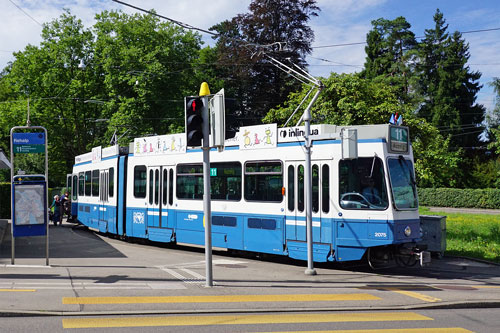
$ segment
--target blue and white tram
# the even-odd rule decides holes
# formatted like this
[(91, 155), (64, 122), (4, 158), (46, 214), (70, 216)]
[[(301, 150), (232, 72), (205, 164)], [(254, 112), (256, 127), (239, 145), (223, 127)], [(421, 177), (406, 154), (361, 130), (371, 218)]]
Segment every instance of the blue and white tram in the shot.
[[(391, 125), (371, 125), (351, 127), (339, 127), (331, 125), (312, 125), (311, 134), (329, 134), (348, 128), (357, 130), (357, 157), (343, 159), (342, 140), (326, 139), (314, 141), (312, 152), (312, 199), (313, 259), (318, 262), (359, 260), (366, 254), (370, 263), (395, 258), (404, 263), (422, 257), (422, 252), (415, 246), (421, 235), (411, 147), (407, 128)], [(79, 222), (93, 229), (121, 236), (147, 239), (159, 242), (171, 242), (204, 245), (202, 149), (186, 149), (184, 134), (136, 138), (126, 153), (118, 147), (94, 148), (92, 152), (75, 157), (72, 180), (78, 180), (73, 199)], [(238, 250), (283, 255), (307, 261), (306, 227), (304, 181), (304, 151), (303, 128), (277, 128), (275, 124), (241, 128), (236, 139), (226, 141), (224, 152), (211, 151), (212, 246)]]

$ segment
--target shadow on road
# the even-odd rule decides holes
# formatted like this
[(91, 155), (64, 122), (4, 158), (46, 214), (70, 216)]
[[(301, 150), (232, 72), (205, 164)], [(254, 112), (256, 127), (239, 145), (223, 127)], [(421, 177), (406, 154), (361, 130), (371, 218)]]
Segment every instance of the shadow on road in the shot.
[[(94, 234), (86, 231), (83, 227), (69, 223), (65, 223), (56, 227), (52, 225), (49, 226), (49, 258), (124, 258), (126, 256)], [(15, 240), (15, 258), (45, 258), (46, 240), (46, 236), (34, 236), (32, 237), (17, 237)], [(0, 259), (11, 258), (11, 233), (9, 224), (8, 229), (0, 246)]]

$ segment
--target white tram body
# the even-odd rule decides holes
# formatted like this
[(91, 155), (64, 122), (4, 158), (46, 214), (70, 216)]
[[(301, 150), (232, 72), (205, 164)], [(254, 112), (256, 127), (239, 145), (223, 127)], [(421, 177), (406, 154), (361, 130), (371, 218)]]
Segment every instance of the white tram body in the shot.
[[(413, 166), (414, 162), (409, 137), (408, 128), (386, 124), (358, 126), (314, 125), (310, 129), (314, 139), (311, 150), (312, 196), (313, 259), (318, 262), (359, 260), (367, 253), (373, 261), (394, 257), (410, 259), (421, 254), (415, 244), (420, 238), (420, 224)], [(202, 149), (185, 149), (185, 134), (175, 134), (137, 138), (130, 145), (127, 154), (118, 147), (96, 148), (90, 153), (76, 157), (73, 172), (73, 205), (80, 223), (103, 232), (155, 241), (204, 245)], [(274, 124), (243, 127), (234, 139), (228, 140), (222, 153), (214, 149), (210, 152), (212, 236), (213, 246), (237, 250), (284, 255), (303, 260), (307, 259), (305, 196), (304, 187), (305, 154), (304, 150), (303, 127), (279, 128)], [(357, 131), (357, 156), (350, 156), (353, 145), (331, 134), (353, 129)]]

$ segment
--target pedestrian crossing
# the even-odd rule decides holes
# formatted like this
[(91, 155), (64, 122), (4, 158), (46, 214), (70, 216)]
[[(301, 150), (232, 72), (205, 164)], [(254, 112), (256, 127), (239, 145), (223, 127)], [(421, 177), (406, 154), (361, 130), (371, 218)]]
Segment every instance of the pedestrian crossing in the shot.
[[(151, 327), (162, 327), (166, 328), (183, 327), (212, 327), (211, 331), (226, 331), (230, 327), (239, 332), (246, 332), (255, 327), (249, 325), (262, 325), (266, 327), (283, 324), (294, 325), (334, 324), (344, 323), (351, 324), (352, 329), (346, 330), (317, 330), (313, 332), (368, 332), (372, 333), (379, 332), (442, 332), (459, 333), (472, 332), (466, 329), (458, 327), (428, 327), (424, 325), (420, 328), (411, 327), (403, 328), (406, 322), (415, 322), (420, 323), (433, 320), (433, 318), (414, 312), (353, 312), (341, 313), (336, 312), (332, 313), (304, 313), (282, 314), (248, 314), (200, 315), (142, 316), (91, 317), (75, 318), (62, 318), (62, 326), (66, 329), (112, 328)], [(378, 323), (393, 323), (395, 328), (357, 330), (355, 326), (365, 322)], [(281, 332), (277, 330), (271, 332)]]
[[(318, 329), (298, 332), (364, 332), (368, 333), (389, 332), (422, 332), (439, 333), (444, 332), (459, 333), (472, 332), (466, 329), (458, 327), (432, 327), (433, 318), (417, 312), (407, 311), (318, 311), (313, 308), (301, 307), (304, 303), (333, 302), (356, 302), (360, 305), (368, 301), (380, 302), (381, 298), (367, 293), (346, 294), (296, 294), (222, 295), (138, 296), (62, 297), (63, 305), (102, 306), (101, 311), (111, 310), (110, 305), (125, 304), (133, 305), (137, 309), (143, 304), (171, 304), (176, 311), (165, 311), (158, 315), (129, 315), (111, 316), (107, 315), (97, 316), (68, 317), (62, 319), (63, 329), (135, 328), (140, 327), (144, 329), (149, 327), (162, 328), (171, 331), (184, 327), (195, 333), (197, 329), (213, 332), (257, 332), (264, 328), (269, 332), (282, 332), (283, 325), (292, 325), (289, 327), (312, 327)], [(373, 323), (373, 329), (356, 329), (363, 323)], [(230, 304), (243, 303), (246, 310), (235, 310)], [(277, 309), (277, 304), (286, 304), (290, 310), (284, 312)], [(346, 324), (350, 329), (336, 330), (325, 330), (324, 326), (345, 328)], [(192, 305), (184, 308), (179, 314), (177, 306), (182, 303)], [(203, 303), (214, 304), (200, 312)], [(93, 313), (99, 314), (98, 308), (93, 307)], [(383, 329), (375, 327), (385, 325)], [(394, 327), (386, 328), (388, 324)], [(229, 304), (229, 308), (223, 305)]]

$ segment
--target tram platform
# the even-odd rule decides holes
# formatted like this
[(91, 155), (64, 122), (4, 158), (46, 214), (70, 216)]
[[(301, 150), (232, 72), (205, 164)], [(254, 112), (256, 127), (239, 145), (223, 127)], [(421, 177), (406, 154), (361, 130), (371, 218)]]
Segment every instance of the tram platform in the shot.
[(110, 238), (75, 224), (65, 222), (60, 226), (49, 228), (50, 264), (45, 266), (45, 237), (17, 237), (15, 264), (11, 265), (11, 243), (10, 226), (4, 219), (0, 221), (0, 316), (35, 316), (58, 315), (71, 316), (115, 314), (246, 313), (310, 311), (324, 311), (397, 310), (406, 309), (500, 307), (500, 265), (461, 258), (446, 257), (434, 260), (428, 267), (389, 267), (373, 271), (363, 262), (344, 264), (319, 264), (314, 267), (318, 275), (311, 276), (304, 274), (307, 263), (278, 257), (257, 257), (246, 254), (232, 254), (217, 249), (213, 250), (213, 287), (206, 287), (205, 275), (206, 271), (204, 249), (180, 246), (168, 246), (155, 243), (136, 243)]

